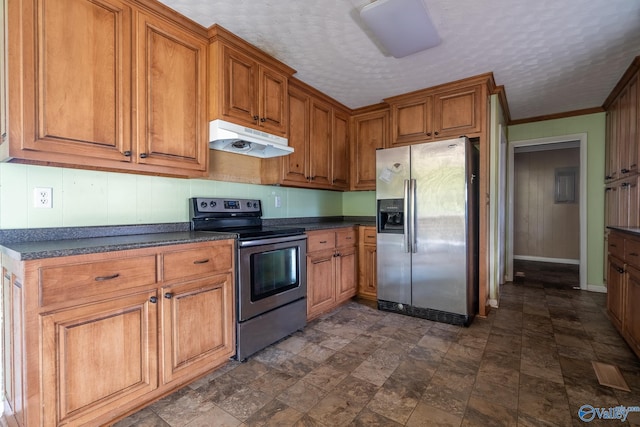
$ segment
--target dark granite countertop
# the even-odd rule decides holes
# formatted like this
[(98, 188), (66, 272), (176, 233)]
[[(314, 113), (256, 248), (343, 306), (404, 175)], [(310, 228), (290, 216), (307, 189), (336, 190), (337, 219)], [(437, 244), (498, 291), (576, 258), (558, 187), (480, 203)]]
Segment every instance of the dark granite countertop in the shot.
[(150, 247), (230, 239), (234, 239), (238, 236), (232, 233), (186, 232), (166, 232), (132, 235), (97, 237), (42, 241), (35, 241), (4, 243), (0, 247), (4, 253), (18, 260), (30, 260), (57, 257), (135, 249)]
[[(238, 236), (233, 233), (195, 232), (190, 231), (190, 223), (179, 223), (111, 226), (46, 228), (28, 229), (0, 230), (0, 250), (16, 260), (29, 260), (134, 249), (150, 247), (229, 239), (234, 239)], [(371, 217), (323, 217), (319, 218), (298, 218), (264, 219), (264, 225), (288, 227), (294, 226), (303, 228), (307, 231), (361, 225), (375, 225), (375, 219)]]
[(636, 236), (640, 236), (640, 228), (638, 227), (626, 227), (610, 226), (606, 228), (618, 231)]

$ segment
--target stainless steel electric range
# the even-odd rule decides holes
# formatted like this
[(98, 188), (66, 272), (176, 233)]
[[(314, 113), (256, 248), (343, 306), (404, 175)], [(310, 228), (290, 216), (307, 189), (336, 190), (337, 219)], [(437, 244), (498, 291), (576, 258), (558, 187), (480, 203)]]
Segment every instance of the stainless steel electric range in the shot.
[(191, 230), (235, 233), (237, 237), (236, 270), (236, 356), (238, 360), (244, 360), (254, 353), (306, 326), (306, 236), (303, 228), (272, 226), (263, 226), (261, 200), (247, 199), (213, 198), (195, 197), (189, 200), (191, 223)]

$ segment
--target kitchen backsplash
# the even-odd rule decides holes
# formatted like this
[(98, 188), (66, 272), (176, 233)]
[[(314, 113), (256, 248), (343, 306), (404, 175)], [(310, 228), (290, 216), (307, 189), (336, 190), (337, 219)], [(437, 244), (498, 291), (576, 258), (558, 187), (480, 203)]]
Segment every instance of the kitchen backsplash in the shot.
[[(0, 167), (0, 229), (167, 223), (189, 221), (187, 198), (197, 196), (251, 198), (263, 200), (264, 218), (285, 218), (339, 216), (375, 216), (375, 192), (339, 192), (223, 182), (200, 179), (183, 179), (64, 168), (2, 163)], [(52, 188), (52, 208), (34, 208), (34, 191), (36, 187)], [(276, 207), (276, 197), (280, 197), (280, 207)]]

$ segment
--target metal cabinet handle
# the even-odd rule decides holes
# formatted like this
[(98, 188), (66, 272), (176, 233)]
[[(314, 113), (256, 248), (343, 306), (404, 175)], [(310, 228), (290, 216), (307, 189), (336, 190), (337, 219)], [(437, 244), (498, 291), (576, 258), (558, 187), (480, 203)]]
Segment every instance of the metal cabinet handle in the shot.
[(368, 235), (365, 237), (370, 238), (374, 238), (377, 236), (375, 235)]
[(143, 159), (148, 157), (148, 154), (146, 153), (141, 153), (140, 156), (140, 158), (144, 158)]
[(630, 172), (630, 170), (625, 168), (623, 168), (622, 170), (621, 168), (621, 173), (626, 173)]
[(168, 292), (164, 294), (164, 298), (169, 299), (171, 299), (173, 296), (173, 294), (169, 292)]
[(150, 297), (149, 301), (154, 304), (158, 303), (157, 302), (157, 297), (155, 296), (151, 296), (153, 297)]
[(121, 274), (117, 273), (109, 276), (101, 276), (95, 277), (94, 281), (106, 281), (114, 279), (120, 276), (120, 275)]
[(638, 255), (638, 253), (632, 252), (628, 254), (631, 256), (637, 257)]
[(205, 264), (209, 262), (211, 260), (209, 259), (204, 259), (200, 260), (196, 260), (192, 263), (195, 264)]
[(254, 121), (257, 121), (259, 118), (259, 116), (257, 115), (255, 115), (252, 117)]
[(438, 134), (439, 136), (439, 132), (437, 131), (433, 133), (437, 136)]
[(260, 122), (264, 123), (265, 121), (266, 123), (266, 118), (262, 117), (264, 118), (260, 118)]
[(328, 242), (325, 240), (318, 242), (321, 244), (325, 244)]
[(431, 136), (433, 134), (431, 132), (427, 132), (426, 134), (427, 136)]
[(618, 273), (622, 274), (623, 272), (624, 274), (624, 269), (619, 267), (617, 269)]
[(127, 150), (128, 151), (124, 151), (123, 154), (123, 155), (127, 157), (131, 157), (132, 153), (131, 151)]
[(609, 244), (610, 247), (617, 248), (617, 245), (615, 244)]

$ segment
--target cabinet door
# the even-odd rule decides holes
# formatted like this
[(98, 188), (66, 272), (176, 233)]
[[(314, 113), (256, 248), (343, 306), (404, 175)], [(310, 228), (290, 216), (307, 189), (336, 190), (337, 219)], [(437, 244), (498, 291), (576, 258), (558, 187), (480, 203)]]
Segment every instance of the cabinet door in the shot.
[(310, 318), (314, 316), (330, 309), (334, 306), (336, 299), (334, 260), (335, 251), (332, 249), (307, 254), (307, 282), (308, 286), (307, 293), (307, 317)]
[(360, 247), (359, 261), (358, 266), (358, 295), (365, 298), (375, 300), (377, 299), (376, 270), (377, 266), (377, 252), (375, 244), (365, 244)]
[(348, 132), (349, 126), (349, 119), (348, 115), (335, 111), (333, 117), (332, 148), (332, 188), (346, 190), (349, 186), (349, 171), (350, 167), (349, 144), (349, 136)]
[(135, 399), (157, 388), (157, 304), (149, 301), (157, 295), (152, 291), (58, 312), (42, 316), (42, 370), (52, 374), (43, 377), (42, 392), (44, 402), (55, 402), (43, 406), (43, 419), (56, 425), (67, 423), (78, 425), (90, 423), (101, 415), (110, 412), (111, 417), (124, 412), (135, 405)]
[(624, 297), (624, 321), (623, 334), (636, 354), (640, 354), (640, 312), (637, 308), (640, 301), (640, 271), (632, 267), (628, 267), (628, 278), (626, 290), (626, 294)]
[(288, 123), (287, 116), (287, 107), (288, 81), (286, 76), (265, 67), (259, 67), (259, 90), (258, 99), (260, 104), (259, 111), (259, 125), (267, 132), (276, 134), (286, 136)]
[(476, 133), (482, 131), (481, 108), (481, 85), (439, 93), (433, 96), (434, 122), (433, 136), (436, 138), (455, 137)]
[(294, 153), (283, 157), (283, 181), (289, 183), (307, 183), (310, 175), (308, 166), (309, 146), (309, 138), (310, 120), (309, 116), (310, 108), (310, 98), (302, 91), (293, 87), (289, 87), (289, 100), (288, 104), (289, 114), (289, 132), (288, 137), (289, 145), (294, 148)]
[(223, 46), (223, 51), (223, 98), (222, 107), (223, 115), (236, 121), (247, 124), (251, 126), (255, 126), (258, 119), (257, 92), (258, 94), (257, 81), (258, 65), (254, 60), (247, 56), (238, 52), (227, 46)]
[(341, 302), (347, 300), (357, 294), (357, 253), (355, 245), (349, 247), (342, 247), (337, 249), (336, 258), (336, 301)]
[(398, 146), (405, 145), (416, 142), (423, 142), (433, 138), (432, 121), (432, 96), (425, 96), (419, 98), (410, 100), (392, 105), (392, 132), (390, 146)]
[(616, 258), (609, 256), (608, 260), (607, 291), (607, 311), (612, 322), (617, 329), (621, 330), (624, 319), (623, 318), (623, 303), (624, 297), (623, 293), (624, 287), (624, 264)]
[(606, 116), (607, 134), (605, 157), (605, 181), (614, 180), (618, 178), (618, 138), (619, 116), (619, 97), (610, 106)]
[(375, 190), (376, 182), (376, 150), (384, 148), (388, 145), (389, 114), (388, 110), (372, 113), (353, 118), (353, 153), (351, 165), (352, 176), (351, 181), (353, 190)]
[(165, 288), (162, 292), (162, 315), (163, 323), (162, 350), (163, 384), (185, 376), (195, 376), (213, 368), (227, 360), (235, 351), (235, 325), (233, 280), (231, 274), (222, 274)]
[(23, 333), (23, 290), (22, 283), (9, 271), (3, 267), (2, 272), (2, 283), (3, 335), (4, 368), (3, 372), (5, 404), (8, 404), (14, 417), (25, 426), (24, 413), (25, 398), (24, 393), (24, 370)]
[[(55, 159), (62, 161), (64, 154), (122, 161), (130, 161), (123, 153), (131, 150), (131, 46), (132, 12), (127, 3), (116, 0), (37, 1), (37, 15), (42, 21), (34, 24), (36, 39), (32, 46), (37, 48), (33, 64), (28, 57), (24, 58), (27, 78), (23, 93), (15, 94), (24, 97), (25, 107), (22, 148), (59, 154)], [(32, 51), (30, 45), (25, 52)]]
[(331, 151), (332, 115), (332, 109), (330, 105), (314, 99), (311, 101), (310, 124), (310, 142), (309, 146), (310, 154), (310, 182), (312, 187), (331, 188), (331, 166), (332, 162)]
[(166, 21), (140, 13), (138, 28), (137, 84), (138, 88), (138, 121), (137, 162), (145, 164), (174, 167), (202, 171), (206, 170), (206, 163), (208, 156), (208, 140), (206, 116), (206, 41), (196, 37)]
[(640, 131), (639, 127), (640, 123), (640, 73), (635, 77), (633, 78), (629, 84), (629, 120), (628, 124), (629, 128), (628, 135), (628, 141), (626, 167), (630, 173), (636, 173), (638, 170), (638, 160), (640, 140)]
[(6, 21), (6, 7), (7, 0), (2, 0), (0, 3), (0, 22), (3, 23), (3, 31), (0, 31), (0, 109), (0, 144), (4, 143), (7, 138), (7, 113), (8, 109), (7, 94), (7, 51), (5, 47), (6, 33), (4, 30), (4, 25)]
[(610, 184), (605, 187), (605, 226), (620, 226), (619, 217), (619, 200), (620, 190), (617, 185)]

